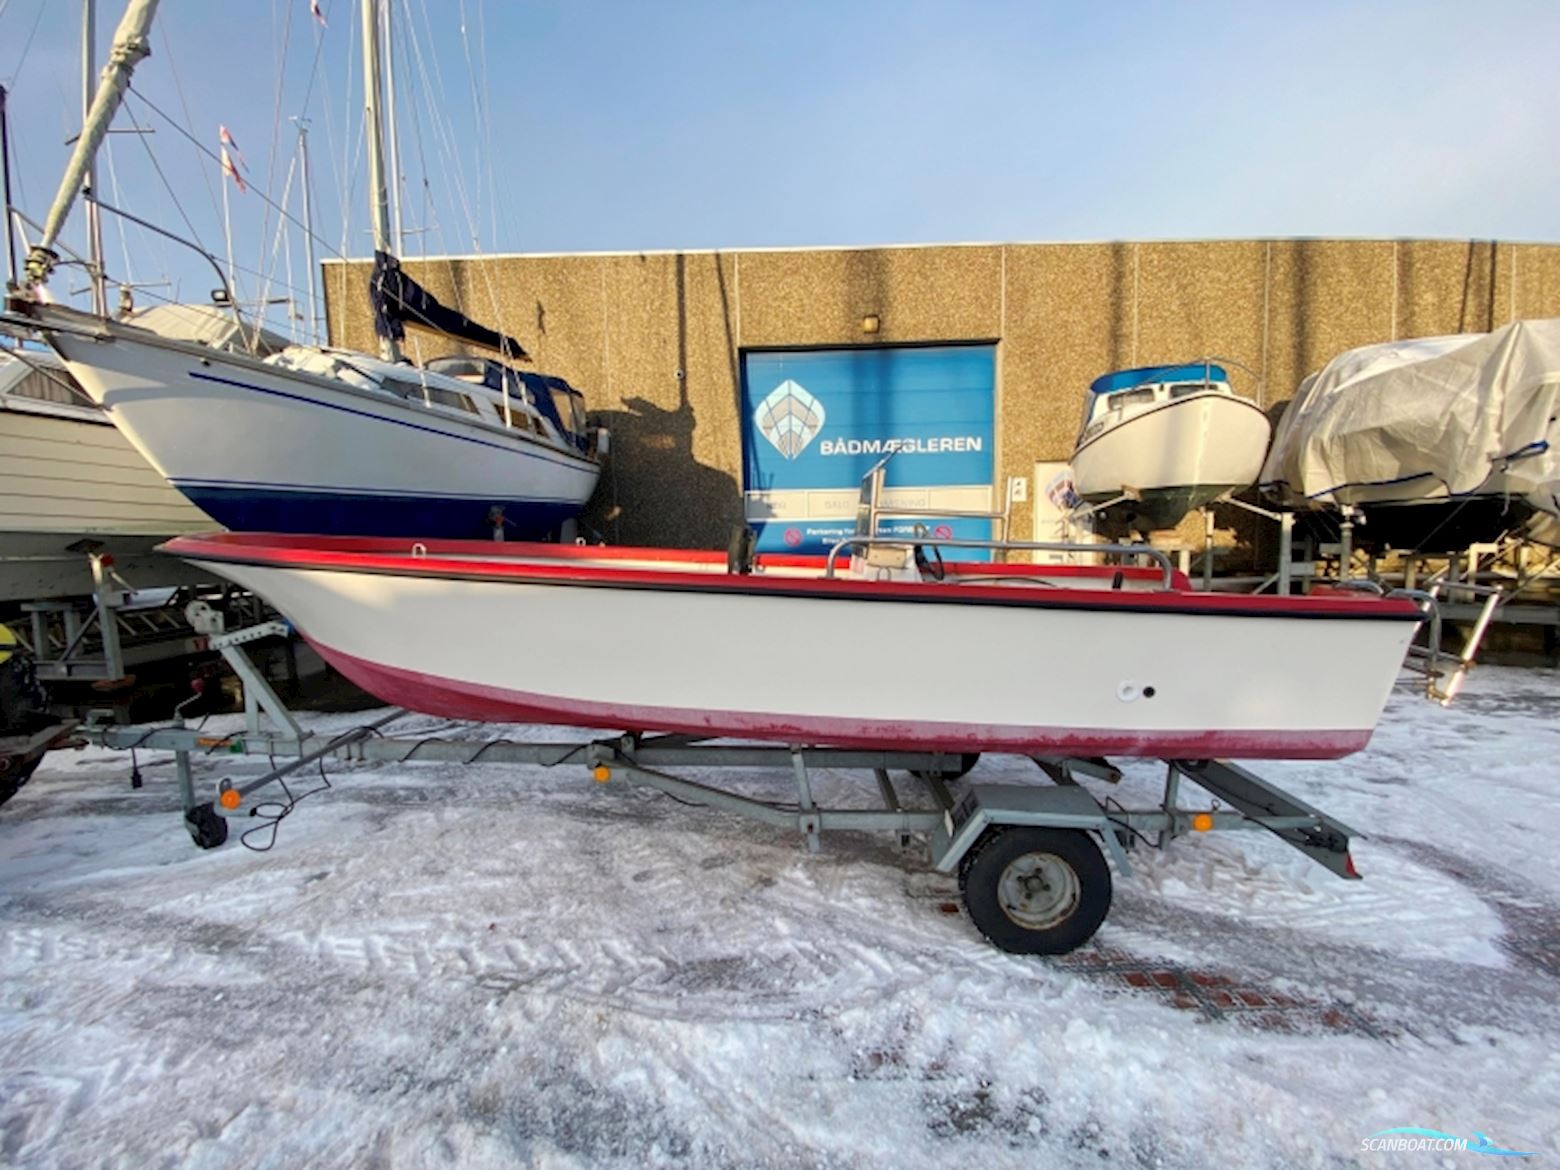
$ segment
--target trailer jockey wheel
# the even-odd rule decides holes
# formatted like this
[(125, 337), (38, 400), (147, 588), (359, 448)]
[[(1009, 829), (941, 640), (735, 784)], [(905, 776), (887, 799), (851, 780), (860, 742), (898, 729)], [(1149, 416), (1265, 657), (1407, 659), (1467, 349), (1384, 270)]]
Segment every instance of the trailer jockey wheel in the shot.
[(227, 840), (228, 830), (226, 818), (216, 813), (212, 803), (205, 803), (188, 810), (185, 814), (186, 827), (194, 843), (202, 849), (211, 849), (220, 846)]
[(1111, 902), (1112, 882), (1109, 868), (1098, 846), (1085, 831), (1066, 829), (1007, 826), (988, 829), (962, 861), (959, 877), (964, 902), (974, 924), (988, 940), (1001, 949), (1018, 954), (1060, 954), (1072, 951), (1093, 936), (1105, 918)]

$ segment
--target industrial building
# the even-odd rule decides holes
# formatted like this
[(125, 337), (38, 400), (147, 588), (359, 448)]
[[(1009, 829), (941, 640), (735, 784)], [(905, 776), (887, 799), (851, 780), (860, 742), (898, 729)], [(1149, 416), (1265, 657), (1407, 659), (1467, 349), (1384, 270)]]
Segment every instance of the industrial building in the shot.
[[(584, 391), (592, 412), (612, 433), (612, 465), (584, 519), (587, 528), (616, 543), (719, 547), (741, 519), (779, 516), (763, 543), (815, 548), (830, 516), (844, 525), (862, 460), (906, 429), (895, 414), (930, 387), (958, 401), (930, 438), (908, 438), (927, 502), (998, 508), (1008, 479), (1022, 479), (1012, 510), (1014, 539), (1033, 536), (1033, 501), (1051, 467), (1069, 458), (1089, 381), (1108, 370), (1215, 356), (1233, 365), (1236, 391), (1256, 397), (1275, 417), (1301, 380), (1344, 349), (1397, 338), (1489, 330), (1519, 317), (1560, 316), (1560, 246), (1486, 241), (1255, 239), (1227, 241), (991, 244), (448, 257), (407, 260), (406, 269), (436, 295), (522, 339), (539, 369), (562, 376)], [(324, 278), (332, 343), (372, 349), (372, 324), (363, 290), (372, 265), (365, 260), (327, 263)], [(789, 407), (809, 434), (780, 442), (764, 435), (763, 400), (782, 384), (804, 391)], [(865, 391), (848, 405), (819, 386)], [(429, 357), (441, 343), (422, 341)]]

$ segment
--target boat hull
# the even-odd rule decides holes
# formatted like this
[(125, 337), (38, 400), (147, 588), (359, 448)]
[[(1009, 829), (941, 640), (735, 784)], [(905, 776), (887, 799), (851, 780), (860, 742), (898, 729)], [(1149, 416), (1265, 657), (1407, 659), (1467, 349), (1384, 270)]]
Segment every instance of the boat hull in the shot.
[(622, 569), (602, 561), (603, 549), (563, 558), (540, 552), (501, 562), (485, 550), (412, 556), (318, 541), (303, 549), (244, 538), (176, 541), (172, 550), (263, 595), (341, 672), (385, 701), (452, 718), (553, 723), (821, 745), (1151, 757), (1334, 758), (1366, 746), (1415, 626), (1413, 608), (1380, 601), (1288, 599), (991, 585), (893, 584), (766, 575), (730, 576), (697, 554), (626, 550), (667, 567)]
[(179, 534), (211, 530), (216, 524), (166, 483), (106, 418), (73, 417), (71, 409), (25, 402), (0, 408), (0, 603), (91, 594), (94, 584), (82, 541), (115, 558), (115, 571), (135, 585), (148, 586), (213, 580), (178, 559), (154, 551), (157, 545)]
[(1230, 492), (1253, 484), (1259, 474), (1271, 429), (1265, 414), (1250, 400), (1222, 393), (1194, 394), (1154, 406), (1084, 439), (1075, 450), (1072, 463), (1075, 492), (1087, 503), (1101, 504), (1123, 495), (1129, 488), (1140, 498), (1122, 503), (1118, 509), (1136, 526), (1147, 530), (1174, 527), (1186, 513)]
[(595, 488), (600, 466), (595, 461), (513, 436), (450, 412), (412, 407), (387, 395), (197, 346), (108, 325), (98, 334), (60, 329), (49, 338), (78, 381), (157, 471), (195, 504), (226, 527), (241, 530), (478, 539), (492, 534), (499, 514), (506, 537), (541, 537), (578, 513)]

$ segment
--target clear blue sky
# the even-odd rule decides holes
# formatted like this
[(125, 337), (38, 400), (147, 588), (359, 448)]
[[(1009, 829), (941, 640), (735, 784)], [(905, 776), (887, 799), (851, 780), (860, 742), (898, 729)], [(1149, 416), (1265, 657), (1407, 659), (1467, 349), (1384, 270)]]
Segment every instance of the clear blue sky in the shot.
[[(962, 3), (520, 2), (516, 0), (397, 0), (407, 227), (407, 253), (609, 250), (986, 240), (1057, 240), (1311, 235), (1560, 238), (1554, 54), (1560, 47), (1560, 3)], [(362, 256), (369, 248), (361, 146), (357, 0), (323, 0), (329, 28), (319, 31), (304, 0), (165, 0), (135, 87), (214, 147), (218, 122), (227, 124), (247, 158), (251, 183), (279, 197), (293, 142), (289, 114), (311, 117), (317, 229), (332, 248)], [(79, 123), (79, 5), (69, 0), (0, 0), (0, 81), (10, 85), (20, 204), (41, 220)], [(149, 145), (204, 244), (223, 251), (217, 169), (133, 97), (129, 109), (157, 134), (116, 137), (99, 185), (104, 197), (176, 229), (182, 216), (146, 156)], [(110, 267), (141, 280), (176, 278), (182, 297), (203, 297), (210, 280), (163, 244), (110, 228)], [(254, 195), (230, 196), (238, 264), (266, 269), (277, 221)], [(99, 39), (105, 50), (121, 9), (116, 0), (100, 0)], [(294, 283), (302, 283), (301, 239), (292, 233)]]

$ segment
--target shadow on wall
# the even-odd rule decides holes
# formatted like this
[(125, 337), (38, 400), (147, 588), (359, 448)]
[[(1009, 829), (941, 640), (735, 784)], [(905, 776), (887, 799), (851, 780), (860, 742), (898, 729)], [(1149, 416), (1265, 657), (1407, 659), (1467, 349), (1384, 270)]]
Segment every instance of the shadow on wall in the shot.
[[(689, 361), (686, 257), (679, 253), (675, 263), (677, 363), (673, 376), (677, 385), (677, 405), (670, 409), (637, 395), (623, 399), (623, 409), (591, 411), (591, 422), (611, 430), (611, 450), (601, 483), (582, 517), (584, 526), (614, 544), (714, 549), (724, 547), (743, 514), (740, 487), (732, 475), (696, 460), (693, 443), (697, 420), (688, 392)], [(721, 280), (722, 310), (730, 317)], [(731, 337), (731, 322), (726, 320), (727, 336)]]
[(639, 397), (624, 399), (624, 410), (591, 411), (591, 422), (611, 430), (611, 452), (599, 486), (583, 517), (583, 525), (613, 544), (665, 546), (683, 548), (721, 548), (729, 541), (731, 527), (742, 519), (741, 494), (733, 476), (695, 460), (692, 444), (696, 416), (685, 396), (675, 409), (667, 409)]

